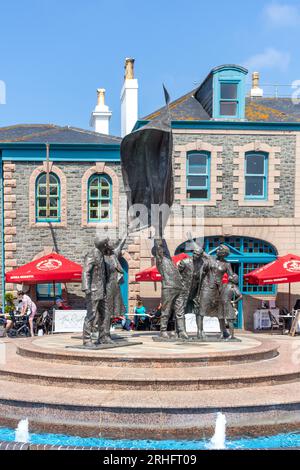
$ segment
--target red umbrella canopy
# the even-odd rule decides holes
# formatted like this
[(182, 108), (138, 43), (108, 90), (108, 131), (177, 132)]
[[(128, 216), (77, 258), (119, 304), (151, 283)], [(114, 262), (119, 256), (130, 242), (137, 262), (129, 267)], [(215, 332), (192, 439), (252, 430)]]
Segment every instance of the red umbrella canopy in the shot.
[(80, 282), (82, 275), (82, 267), (78, 264), (56, 253), (52, 253), (47, 255), (6, 273), (6, 283), (36, 284), (40, 283), (63, 282)]
[[(157, 266), (152, 266), (140, 272), (135, 275), (136, 282), (160, 282), (161, 280), (161, 276), (156, 267)], [(172, 259), (174, 264), (176, 264), (180, 261), (190, 257), (185, 253), (181, 253), (181, 254), (173, 256)]]
[(269, 284), (289, 283), (296, 282), (300, 282), (300, 257), (296, 255), (291, 254), (287, 254), (287, 255), (280, 257), (276, 260), (243, 276), (247, 283), (260, 285)]

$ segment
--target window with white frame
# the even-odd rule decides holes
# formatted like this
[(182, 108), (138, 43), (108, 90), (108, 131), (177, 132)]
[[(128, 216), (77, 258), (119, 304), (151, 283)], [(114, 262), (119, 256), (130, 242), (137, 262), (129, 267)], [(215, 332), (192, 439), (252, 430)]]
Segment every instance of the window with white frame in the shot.
[(88, 184), (88, 214), (89, 222), (94, 222), (98, 223), (105, 222), (110, 222), (112, 218), (112, 183), (110, 178), (108, 175), (100, 174), (95, 174), (90, 177)]
[(187, 157), (187, 198), (194, 200), (209, 200), (210, 182), (210, 153), (202, 151), (200, 152), (188, 152)]
[(60, 222), (60, 181), (56, 174), (50, 172), (48, 182), (47, 179), (47, 174), (44, 172), (37, 178), (36, 183), (36, 222)]
[(220, 116), (229, 116), (233, 117), (237, 116), (238, 112), (238, 83), (230, 82), (220, 82)]
[(268, 170), (268, 154), (261, 152), (248, 152), (245, 156), (245, 198), (254, 200), (257, 199), (263, 200), (268, 198), (267, 190)]

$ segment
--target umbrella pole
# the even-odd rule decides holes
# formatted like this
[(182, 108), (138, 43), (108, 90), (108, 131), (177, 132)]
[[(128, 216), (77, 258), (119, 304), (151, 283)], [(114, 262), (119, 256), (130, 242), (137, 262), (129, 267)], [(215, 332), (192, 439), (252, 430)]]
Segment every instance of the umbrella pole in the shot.
[(289, 314), (291, 310), (291, 283), (289, 283)]
[(53, 281), (53, 288), (54, 300), (54, 304), (55, 302), (56, 293), (55, 286), (55, 281)]

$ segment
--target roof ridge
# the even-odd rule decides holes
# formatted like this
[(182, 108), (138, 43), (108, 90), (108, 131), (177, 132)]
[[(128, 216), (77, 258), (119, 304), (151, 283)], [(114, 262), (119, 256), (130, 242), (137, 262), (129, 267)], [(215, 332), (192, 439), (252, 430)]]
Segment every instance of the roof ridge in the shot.
[(93, 131), (88, 129), (78, 128), (74, 126), (67, 126), (63, 128), (69, 129), (83, 133), (96, 136), (105, 137), (115, 139), (121, 139), (121, 137), (108, 134), (100, 133)]
[(275, 97), (269, 96), (246, 96), (246, 99), (255, 101), (258, 100), (291, 100), (291, 97), (287, 96), (283, 97), (277, 96), (279, 97), (273, 96)]
[(61, 127), (59, 126), (54, 124), (48, 123), (50, 124), (30, 124), (26, 123), (24, 124), (17, 124), (1, 127), (0, 126), (0, 130), (5, 130), (17, 128), (38, 127), (50, 127), (54, 128), (57, 127)]

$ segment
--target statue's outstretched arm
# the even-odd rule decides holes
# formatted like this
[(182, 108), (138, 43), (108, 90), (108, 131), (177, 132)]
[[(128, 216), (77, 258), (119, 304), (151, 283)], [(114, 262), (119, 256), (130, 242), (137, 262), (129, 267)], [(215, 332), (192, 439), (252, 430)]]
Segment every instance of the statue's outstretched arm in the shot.
[(156, 261), (160, 261), (162, 260), (164, 256), (163, 241), (161, 238), (154, 238), (154, 250)]
[(191, 232), (188, 232), (187, 235), (188, 239), (193, 246), (193, 250), (200, 250), (202, 252), (201, 255), (206, 258), (210, 256), (206, 254), (203, 248), (203, 247), (196, 243)]
[(115, 255), (118, 257), (120, 256), (125, 243), (128, 236), (128, 232), (126, 232), (123, 237), (120, 241), (116, 248), (114, 250)]

